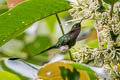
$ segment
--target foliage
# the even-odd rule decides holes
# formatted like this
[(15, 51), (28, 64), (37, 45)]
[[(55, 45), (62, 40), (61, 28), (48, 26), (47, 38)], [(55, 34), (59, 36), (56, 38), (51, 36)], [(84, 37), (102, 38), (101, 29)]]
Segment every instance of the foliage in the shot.
[(49, 64), (44, 65), (41, 69), (40, 67), (38, 74), (39, 78), (46, 79), (47, 80), (51, 79), (54, 80), (58, 79), (56, 80), (63, 80), (61, 79), (65, 80), (67, 79), (70, 80), (84, 80), (82, 79), (87, 80), (96, 80), (96, 77), (93, 71), (89, 68), (83, 65), (77, 64), (76, 63), (67, 61), (68, 62), (57, 61), (59, 62), (56, 62)]
[(69, 79), (67, 80), (79, 80), (80, 76), (79, 72), (74, 68), (73, 67), (73, 72), (72, 72), (68, 69), (63, 68), (65, 67), (60, 67), (61, 73), (61, 75), (63, 79), (64, 80), (67, 78)]
[[(69, 2), (65, 0), (20, 0), (21, 3), (12, 1), (13, 0), (6, 0), (9, 1), (4, 0), (3, 1), (0, 5), (0, 61), (0, 80), (20, 80), (24, 79), (25, 80), (29, 80), (29, 79), (20, 75), (6, 67), (6, 63), (2, 63), (2, 59), (3, 60), (9, 57), (17, 57), (22, 58), (27, 61), (27, 62), (20, 60), (22, 63), (32, 68), (37, 65), (39, 65), (43, 66), (38, 69), (36, 69), (38, 72), (37, 76), (40, 78), (47, 80), (89, 80), (104, 79), (102, 78), (110, 79), (108, 78), (119, 80), (120, 76), (120, 41), (119, 37), (120, 31), (120, 13), (119, 9), (120, 7), (119, 0), (90, 0), (92, 1), (86, 0), (76, 0), (76, 2)], [(53, 57), (58, 53), (60, 53), (56, 50), (50, 51), (38, 56), (27, 59), (29, 57), (40, 52), (41, 51), (47, 48), (57, 41), (60, 36), (62, 35), (60, 30), (56, 24), (58, 23), (55, 14), (59, 14), (60, 18), (62, 21), (62, 25), (65, 26), (63, 21), (69, 20), (71, 20), (67, 22), (75, 22), (79, 21), (84, 18), (81, 25), (82, 25), (82, 31), (81, 31), (79, 40), (84, 40), (82, 41), (78, 41), (75, 46), (71, 49), (70, 50), (72, 53), (75, 62), (70, 62), (65, 59), (69, 59), (68, 54), (61, 54), (65, 56), (63, 58), (67, 61), (61, 61), (50, 63), (52, 59), (57, 59)], [(64, 27), (64, 29), (65, 33), (70, 30), (70, 27)], [(93, 67), (89, 66), (90, 65), (95, 66), (95, 70), (93, 72)], [(67, 23), (68, 25), (66, 26), (71, 26), (71, 23)], [(98, 70), (100, 66), (100, 73)], [(14, 59), (12, 63), (15, 63)], [(25, 65), (21, 65), (22, 68)], [(63, 12), (66, 11), (69, 10), (68, 12)], [(16, 4), (16, 2), (18, 3), (20, 4)], [(83, 63), (85, 64), (87, 65), (83, 65)], [(36, 77), (33, 78), (36, 79)], [(64, 13), (59, 13), (62, 12)], [(51, 54), (46, 54), (49, 53)], [(31, 63), (26, 63), (29, 62)], [(29, 64), (32, 63), (34, 64)]]
[[(91, 64), (95, 66), (104, 67), (105, 67), (105, 70), (110, 77), (111, 79), (115, 79), (119, 80), (120, 76), (118, 70), (119, 66), (118, 65), (120, 61), (119, 56), (120, 58), (119, 50), (120, 52), (119, 41), (120, 41), (119, 37), (120, 31), (119, 22), (120, 18), (119, 13), (119, 3), (116, 3), (120, 0), (103, 0), (93, 1), (89, 2), (88, 0), (83, 0), (85, 1), (78, 1), (79, 4), (78, 5), (76, 4), (72, 5), (73, 7), (70, 11), (71, 15), (75, 18), (81, 18), (81, 16), (87, 19), (91, 19), (95, 20), (94, 26), (96, 30), (97, 34), (98, 48), (97, 47), (96, 41), (93, 43), (88, 43), (88, 47), (84, 48), (81, 48), (74, 53), (74, 59), (75, 57), (77, 62), (78, 60), (80, 63)], [(106, 7), (106, 3), (111, 5), (107, 5), (107, 10)], [(79, 11), (78, 10), (79, 8), (83, 9)], [(78, 7), (75, 9), (76, 6), (80, 6)], [(85, 7), (88, 6), (90, 7)], [(84, 3), (84, 7), (83, 5)]]
[(0, 69), (0, 79), (3, 80), (9, 80), (7, 79), (12, 80), (21, 80), (19, 77), (14, 74), (10, 73), (11, 72), (1, 71)]
[(1, 19), (0, 24), (0, 43), (1, 41), (0, 45), (2, 45), (6, 42), (13, 38), (14, 38), (19, 35), (33, 23), (39, 20), (54, 14), (60, 12), (64, 11), (70, 8), (69, 3), (67, 1), (61, 0), (44, 0), (46, 1), (42, 0), (29, 0), (22, 2), (22, 3), (15, 7), (11, 9), (5, 13), (0, 16), (0, 21)]

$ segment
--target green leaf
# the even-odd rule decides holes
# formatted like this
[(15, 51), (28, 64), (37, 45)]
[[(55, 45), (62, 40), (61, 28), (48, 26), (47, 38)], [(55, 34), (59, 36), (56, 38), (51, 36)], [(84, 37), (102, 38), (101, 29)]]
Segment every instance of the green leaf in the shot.
[(56, 21), (56, 17), (55, 16), (51, 16), (45, 19), (49, 29), (52, 34), (54, 31)]
[[(12, 73), (16, 75), (22, 80), (29, 80), (29, 78), (25, 77), (14, 71), (7, 67), (4, 61), (0, 61), (0, 66), (2, 69), (2, 70)], [(1, 79), (0, 78), (0, 80), (1, 80)]]
[(93, 70), (92, 70), (88, 67), (80, 64), (74, 63), (70, 63), (74, 68), (87, 71), (94, 72)]
[(79, 80), (80, 78), (80, 73), (75, 69), (77, 68), (73, 68), (73, 73), (70, 69), (66, 69), (64, 66), (60, 66), (62, 67), (59, 67), (61, 72), (61, 75), (63, 79), (64, 80), (67, 78), (69, 79), (67, 80)]
[(2, 14), (7, 11), (9, 10), (7, 9), (0, 9), (0, 14)]
[(88, 67), (80, 64), (74, 63), (70, 63), (74, 68), (86, 71), (88, 74), (90, 78), (90, 80), (96, 80), (97, 78), (94, 71), (92, 70)]
[(0, 70), (0, 80), (20, 80), (20, 78), (14, 74), (12, 74), (12, 73)]
[(48, 79), (53, 80), (63, 80), (61, 79), (66, 80), (66, 76), (68, 79), (69, 80), (97, 80), (95, 73), (95, 72), (88, 67), (80, 64), (78, 64), (74, 62), (66, 61), (59, 61), (57, 62), (46, 64), (44, 65), (46, 66), (41, 66), (43, 67), (39, 69), (38, 73), (38, 77), (44, 80), (44, 79), (46, 80), (50, 80)]
[(62, 66), (58, 67), (60, 68), (61, 75), (63, 79), (64, 80), (65, 80), (65, 79), (67, 75), (67, 69), (64, 69), (66, 68)]
[(102, 0), (108, 4), (113, 4), (119, 1), (120, 0)]
[(17, 6), (11, 9), (2, 15), (0, 15), (0, 46), (2, 45), (11, 39), (16, 37), (17, 36), (26, 29), (33, 23), (39, 20), (54, 14), (57, 13), (67, 10), (71, 8), (69, 4), (70, 3), (64, 0), (27, 0), (23, 2)]

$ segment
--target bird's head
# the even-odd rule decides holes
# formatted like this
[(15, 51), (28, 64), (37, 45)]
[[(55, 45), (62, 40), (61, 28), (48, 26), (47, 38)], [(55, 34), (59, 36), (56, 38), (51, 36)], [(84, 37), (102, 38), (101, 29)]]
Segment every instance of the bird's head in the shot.
[(74, 30), (82, 28), (81, 27), (81, 23), (77, 23), (73, 25), (71, 30)]
[(71, 30), (74, 30), (81, 29), (81, 22), (85, 19), (83, 18), (80, 20), (81, 21), (73, 25)]

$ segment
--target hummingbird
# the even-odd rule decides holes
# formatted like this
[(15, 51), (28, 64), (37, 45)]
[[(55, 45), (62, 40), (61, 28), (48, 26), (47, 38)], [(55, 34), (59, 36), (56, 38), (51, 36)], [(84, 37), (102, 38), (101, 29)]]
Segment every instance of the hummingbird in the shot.
[[(39, 53), (29, 57), (26, 59), (31, 58), (35, 56), (39, 55), (48, 51), (52, 49), (58, 49), (58, 47), (61, 51), (65, 51), (63, 50), (68, 51), (69, 51), (70, 48), (75, 45), (75, 44), (77, 40), (77, 38), (81, 30), (81, 25), (82, 19), (81, 21), (73, 25), (70, 31), (65, 34), (59, 38), (57, 43), (48, 48), (44, 50)], [(11, 60), (15, 60), (18, 58), (13, 59), (15, 58), (11, 58)], [(72, 61), (72, 57), (70, 53), (70, 57)]]
[(32, 56), (32, 57), (35, 56), (36, 56), (43, 53), (48, 51), (52, 49), (58, 49), (58, 47), (61, 51), (65, 51), (63, 50), (67, 51), (73, 46), (75, 45), (77, 38), (81, 30), (81, 22), (80, 22), (78, 23), (77, 23), (73, 25), (71, 30), (70, 31), (59, 38), (57, 43), (53, 45), (47, 49), (44, 50), (39, 53)]

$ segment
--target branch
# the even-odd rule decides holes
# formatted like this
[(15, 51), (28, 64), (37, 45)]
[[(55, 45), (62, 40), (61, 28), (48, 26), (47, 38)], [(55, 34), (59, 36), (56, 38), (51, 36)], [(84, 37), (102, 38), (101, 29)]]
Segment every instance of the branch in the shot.
[(112, 19), (112, 16), (114, 4), (111, 4), (110, 15)]
[(63, 35), (64, 35), (64, 31), (60, 20), (57, 14), (56, 13), (56, 17), (58, 22)]

